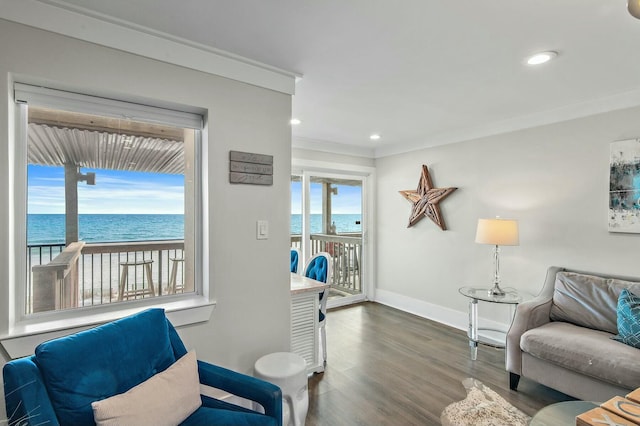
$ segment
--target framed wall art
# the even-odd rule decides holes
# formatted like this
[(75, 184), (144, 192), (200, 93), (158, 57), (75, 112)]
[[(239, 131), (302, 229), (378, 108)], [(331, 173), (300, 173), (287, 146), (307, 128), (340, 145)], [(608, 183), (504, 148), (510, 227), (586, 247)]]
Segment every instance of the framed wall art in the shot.
[(610, 164), (608, 226), (609, 232), (640, 233), (640, 139), (633, 139), (613, 142), (610, 146)]

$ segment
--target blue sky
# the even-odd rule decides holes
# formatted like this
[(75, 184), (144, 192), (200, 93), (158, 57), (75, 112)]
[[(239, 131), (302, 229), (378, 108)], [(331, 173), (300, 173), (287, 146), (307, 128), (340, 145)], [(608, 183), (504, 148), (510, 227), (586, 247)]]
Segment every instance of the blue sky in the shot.
[[(96, 186), (90, 186), (83, 182), (78, 183), (78, 208), (80, 214), (184, 214), (184, 175), (173, 175), (105, 170), (95, 170), (83, 168), (81, 173), (96, 172)], [(64, 167), (57, 167), (28, 165), (28, 214), (64, 214)], [(333, 214), (361, 214), (361, 187), (338, 185), (338, 194), (332, 196)], [(291, 182), (291, 213), (301, 214), (301, 182)], [(321, 184), (311, 184), (311, 214), (322, 214)]]
[[(81, 173), (96, 172), (96, 186), (90, 186), (83, 182), (78, 183), (78, 209), (80, 214), (184, 214), (184, 175), (173, 175), (105, 170), (95, 170), (83, 168)], [(39, 166), (29, 165), (28, 170), (28, 214), (64, 214), (64, 167)]]
[[(341, 185), (337, 185), (338, 189), (338, 194), (332, 196), (332, 214), (361, 214), (362, 209), (361, 204), (361, 187)], [(321, 184), (317, 183), (311, 183), (311, 198), (310, 202), (311, 208), (311, 214), (322, 214), (322, 193)], [(291, 214), (301, 214), (302, 186), (301, 182), (291, 182)]]

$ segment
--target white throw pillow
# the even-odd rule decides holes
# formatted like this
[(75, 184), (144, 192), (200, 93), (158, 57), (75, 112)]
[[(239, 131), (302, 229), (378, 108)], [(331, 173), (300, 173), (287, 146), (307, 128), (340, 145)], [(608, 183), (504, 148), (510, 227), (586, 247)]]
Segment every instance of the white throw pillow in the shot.
[(147, 425), (160, 426), (177, 426), (201, 406), (200, 388), (195, 351), (190, 351), (163, 372), (157, 374), (126, 392), (100, 401), (92, 402), (92, 408), (97, 426), (143, 426)]

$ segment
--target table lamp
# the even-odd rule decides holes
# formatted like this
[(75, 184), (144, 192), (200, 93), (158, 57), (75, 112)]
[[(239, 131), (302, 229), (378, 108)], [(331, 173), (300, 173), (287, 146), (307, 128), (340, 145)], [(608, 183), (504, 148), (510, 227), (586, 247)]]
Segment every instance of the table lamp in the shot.
[(640, 19), (640, 0), (628, 0), (627, 4), (629, 13), (636, 18)]
[(478, 222), (475, 242), (482, 244), (490, 244), (495, 246), (494, 251), (494, 273), (493, 286), (489, 291), (489, 295), (502, 296), (506, 293), (500, 288), (499, 265), (499, 246), (510, 245), (519, 245), (519, 241), (518, 224), (516, 220), (496, 218), (494, 219), (479, 219)]

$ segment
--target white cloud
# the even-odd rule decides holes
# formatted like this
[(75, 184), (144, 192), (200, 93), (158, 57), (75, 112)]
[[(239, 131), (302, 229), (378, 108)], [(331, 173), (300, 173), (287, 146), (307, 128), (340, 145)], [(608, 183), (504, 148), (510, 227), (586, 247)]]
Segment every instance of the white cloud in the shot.
[[(110, 178), (102, 181), (98, 181), (95, 186), (89, 186), (81, 183), (78, 187), (78, 209), (80, 214), (184, 214), (184, 187), (177, 185), (165, 186), (156, 182), (146, 181), (136, 182)], [(28, 199), (29, 213), (64, 213), (64, 204), (65, 196), (63, 187), (58, 187), (31, 185), (28, 189)]]

